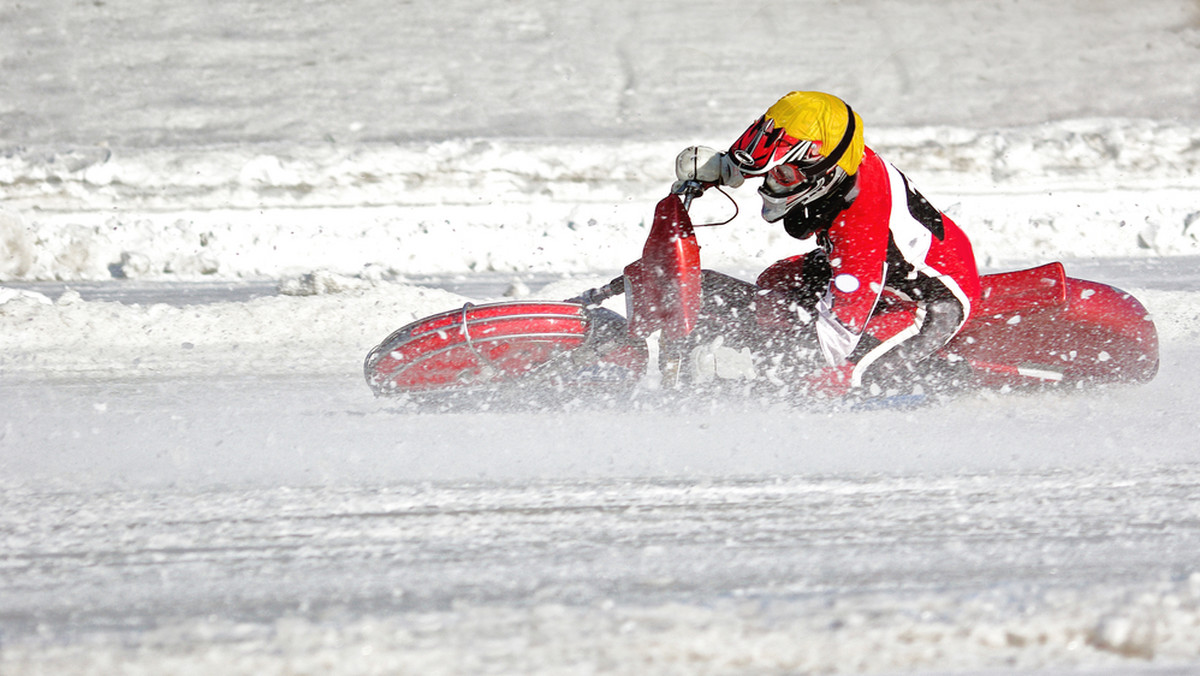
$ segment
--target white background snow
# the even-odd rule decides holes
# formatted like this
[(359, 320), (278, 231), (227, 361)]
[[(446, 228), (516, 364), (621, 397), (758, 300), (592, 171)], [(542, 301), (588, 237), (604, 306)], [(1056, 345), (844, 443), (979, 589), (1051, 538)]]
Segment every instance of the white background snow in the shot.
[[(1192, 673), (1200, 671), (1200, 412), (1200, 5), (1191, 0), (724, 2), (324, 2), (4, 0), (0, 18), (0, 673), (574, 673), (1019, 672)], [(913, 411), (812, 411), (745, 401), (663, 409), (564, 405), (549, 411), (428, 413), (370, 395), (360, 371), (367, 350), (414, 317), (505, 294), (562, 297), (610, 278), (638, 254), (653, 205), (671, 183), (674, 153), (693, 142), (722, 147), (789, 89), (823, 89), (845, 97), (865, 119), (867, 140), (967, 230), (987, 271), (1064, 259), (1069, 273), (1131, 290), (1153, 313), (1163, 342), (1161, 375), (1150, 385), (1062, 395), (972, 396)], [(803, 246), (760, 220), (753, 190), (742, 189), (735, 223), (700, 233), (706, 265), (745, 276)]]

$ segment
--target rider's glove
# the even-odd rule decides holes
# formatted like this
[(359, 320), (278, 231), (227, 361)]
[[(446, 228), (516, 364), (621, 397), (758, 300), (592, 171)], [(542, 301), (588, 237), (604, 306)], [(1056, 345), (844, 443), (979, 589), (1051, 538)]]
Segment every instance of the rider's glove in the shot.
[(743, 184), (744, 178), (740, 171), (728, 154), (706, 146), (692, 146), (683, 150), (676, 158), (676, 175), (679, 182), (692, 181), (710, 185), (724, 185), (735, 189)]

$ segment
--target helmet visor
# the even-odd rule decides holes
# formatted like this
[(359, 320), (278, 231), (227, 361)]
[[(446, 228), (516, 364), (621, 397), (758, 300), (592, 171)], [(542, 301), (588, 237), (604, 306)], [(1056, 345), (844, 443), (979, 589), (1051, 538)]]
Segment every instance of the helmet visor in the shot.
[(748, 128), (731, 147), (729, 153), (743, 174), (749, 176), (761, 175), (774, 168), (798, 156), (806, 155), (813, 146), (812, 141), (802, 141), (787, 134), (783, 128), (777, 127), (771, 118), (763, 116)]

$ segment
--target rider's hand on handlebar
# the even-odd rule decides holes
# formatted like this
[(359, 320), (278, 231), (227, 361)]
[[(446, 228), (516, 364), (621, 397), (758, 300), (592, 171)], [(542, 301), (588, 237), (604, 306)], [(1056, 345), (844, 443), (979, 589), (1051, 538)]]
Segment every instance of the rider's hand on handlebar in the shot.
[(676, 158), (676, 166), (677, 186), (691, 182), (698, 183), (706, 187), (721, 185), (737, 188), (744, 182), (744, 178), (734, 162), (727, 154), (705, 146), (692, 146), (683, 150)]

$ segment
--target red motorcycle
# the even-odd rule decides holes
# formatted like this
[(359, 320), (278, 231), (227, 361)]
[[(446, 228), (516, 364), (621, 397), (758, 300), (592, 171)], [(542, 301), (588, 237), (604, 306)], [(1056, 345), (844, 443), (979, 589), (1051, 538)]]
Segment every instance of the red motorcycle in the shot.
[[(813, 331), (795, 308), (805, 289), (776, 288), (765, 272), (754, 285), (700, 267), (699, 243), (687, 209), (706, 186), (694, 183), (660, 201), (641, 256), (611, 282), (567, 301), (516, 301), (466, 305), (410, 323), (391, 334), (365, 357), (365, 379), (376, 395), (508, 392), (524, 395), (650, 390), (685, 391), (718, 388), (767, 389), (800, 397), (812, 396), (811, 375), (821, 367)], [(1145, 383), (1155, 377), (1159, 361), (1157, 332), (1145, 308), (1129, 294), (1108, 285), (1067, 277), (1060, 262), (1034, 268), (981, 276), (982, 298), (957, 336), (911, 373), (913, 391), (981, 389), (1080, 388), (1102, 383)], [(603, 308), (600, 303), (623, 292), (626, 298), (626, 316)], [(827, 280), (815, 279), (806, 297), (815, 298)]]

